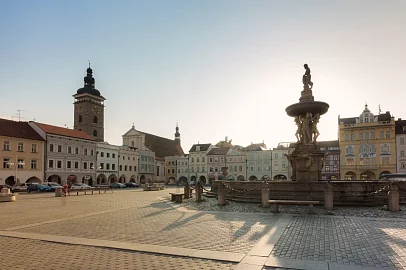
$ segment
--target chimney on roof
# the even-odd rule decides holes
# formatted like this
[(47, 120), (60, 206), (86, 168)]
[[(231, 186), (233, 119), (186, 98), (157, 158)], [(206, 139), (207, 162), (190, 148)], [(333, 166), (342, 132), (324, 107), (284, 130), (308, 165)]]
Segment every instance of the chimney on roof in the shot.
[(403, 119), (399, 118), (398, 117), (398, 121), (401, 121)]

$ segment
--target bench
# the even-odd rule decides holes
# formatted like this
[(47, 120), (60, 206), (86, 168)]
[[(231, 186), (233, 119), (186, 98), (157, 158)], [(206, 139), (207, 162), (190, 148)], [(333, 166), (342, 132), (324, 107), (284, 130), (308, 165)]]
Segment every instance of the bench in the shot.
[(106, 190), (111, 190), (112, 194), (113, 192), (113, 190), (108, 187), (97, 187), (93, 188), (77, 189), (68, 189), (68, 194), (70, 197), (71, 193), (76, 193), (76, 195), (79, 195), (79, 192), (83, 192), (86, 196), (88, 194), (86, 193), (93, 194), (94, 194), (95, 191), (98, 191), (100, 195), (102, 190), (103, 192), (103, 189), (105, 194), (108, 191)]
[(182, 201), (184, 194), (182, 193), (168, 193), (171, 194), (171, 201), (175, 201), (177, 203), (182, 203)]
[(278, 213), (279, 211), (279, 205), (309, 205), (310, 211), (310, 213), (315, 213), (314, 210), (314, 205), (316, 204), (320, 204), (320, 202), (318, 201), (308, 201), (290, 200), (268, 200), (268, 203), (271, 204), (271, 212), (274, 213)]

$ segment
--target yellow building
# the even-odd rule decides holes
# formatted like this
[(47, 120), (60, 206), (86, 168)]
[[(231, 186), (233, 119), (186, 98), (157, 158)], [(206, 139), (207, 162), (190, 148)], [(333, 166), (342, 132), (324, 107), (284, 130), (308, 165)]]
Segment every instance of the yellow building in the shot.
[(0, 184), (7, 184), (13, 186), (21, 183), (32, 182), (42, 183), (44, 179), (44, 150), (45, 140), (26, 122), (19, 122), (2, 119), (0, 119), (0, 158), (1, 162), (0, 169)]
[(340, 172), (341, 177), (346, 180), (374, 180), (379, 179), (379, 176), (384, 173), (396, 173), (396, 150), (395, 127), (395, 120), (388, 111), (385, 114), (373, 115), (368, 108), (368, 105), (365, 105), (365, 109), (359, 117), (345, 118), (339, 118), (339, 138), (341, 167)]

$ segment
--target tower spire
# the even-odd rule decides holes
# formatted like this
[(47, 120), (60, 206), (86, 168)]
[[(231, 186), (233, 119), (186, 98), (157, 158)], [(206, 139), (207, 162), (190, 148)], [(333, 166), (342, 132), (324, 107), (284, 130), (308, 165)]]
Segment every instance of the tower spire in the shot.
[(180, 134), (178, 125), (178, 121), (176, 124), (176, 128), (175, 129), (176, 131), (174, 135), (175, 135), (175, 143), (178, 145), (180, 145)]

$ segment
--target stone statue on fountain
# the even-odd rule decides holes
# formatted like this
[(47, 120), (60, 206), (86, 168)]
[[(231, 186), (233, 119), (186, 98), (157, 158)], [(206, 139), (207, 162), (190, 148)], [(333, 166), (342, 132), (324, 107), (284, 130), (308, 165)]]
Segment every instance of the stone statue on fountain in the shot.
[(295, 116), (295, 122), (298, 128), (295, 135), (298, 143), (302, 143), (307, 144), (316, 142), (318, 137), (320, 134), (317, 128), (317, 124), (318, 124), (320, 118), (320, 114), (318, 112), (313, 118), (312, 113), (309, 113), (309, 112), (304, 115)]

